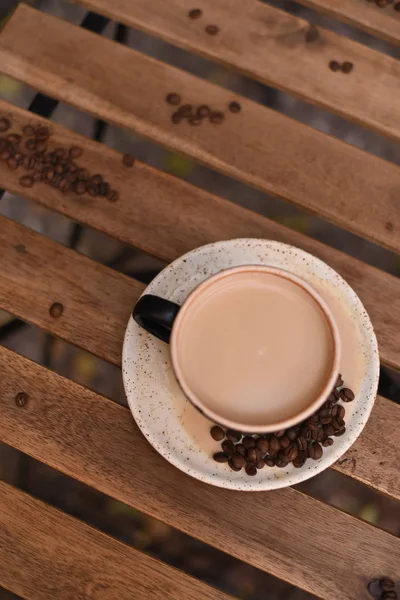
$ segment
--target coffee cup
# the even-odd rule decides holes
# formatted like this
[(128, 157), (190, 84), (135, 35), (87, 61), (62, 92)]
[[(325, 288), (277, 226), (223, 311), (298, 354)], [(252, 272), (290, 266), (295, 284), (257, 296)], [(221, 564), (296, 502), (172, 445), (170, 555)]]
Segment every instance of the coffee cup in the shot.
[(248, 265), (224, 270), (200, 283), (188, 296), (181, 306), (161, 297), (145, 294), (138, 301), (133, 312), (133, 319), (145, 330), (170, 345), (172, 368), (183, 393), (194, 406), (212, 421), (230, 429), (248, 433), (266, 433), (278, 431), (295, 425), (312, 415), (324, 403), (334, 387), (339, 371), (341, 349), (338, 329), (330, 309), (316, 290), (300, 277), (276, 267)]

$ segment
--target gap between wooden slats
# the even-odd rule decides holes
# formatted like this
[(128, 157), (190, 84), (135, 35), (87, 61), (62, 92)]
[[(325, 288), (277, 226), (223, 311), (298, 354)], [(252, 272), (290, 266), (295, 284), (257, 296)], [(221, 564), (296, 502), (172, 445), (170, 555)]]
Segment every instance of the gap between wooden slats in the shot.
[(165, 564), (106, 535), (70, 516), (36, 499), (4, 482), (0, 482), (0, 584), (21, 597), (31, 600), (48, 600), (55, 597), (59, 600), (70, 600), (76, 598), (102, 598), (112, 600), (168, 600), (228, 600), (233, 598)]
[[(171, 465), (156, 452), (139, 432), (128, 410), (4, 348), (0, 348), (0, 366), (1, 440), (129, 505), (134, 507), (232, 555), (327, 600), (353, 600), (363, 595), (367, 583), (372, 577), (382, 574), (395, 578), (400, 560), (400, 540), (391, 535), (291, 488), (256, 494), (246, 494), (209, 486), (189, 477)], [(15, 406), (14, 395), (22, 390), (29, 394), (28, 404), (22, 409)]]
[(94, 198), (88, 195), (78, 197), (71, 193), (67, 198), (59, 191), (43, 183), (37, 184), (32, 188), (23, 188), (19, 182), (21, 175), (26, 174), (25, 170), (10, 171), (0, 160), (0, 186), (16, 194), (24, 196), (128, 243), (165, 260), (170, 261), (198, 246), (219, 240), (240, 237), (252, 237), (277, 240), (297, 246), (318, 256), (340, 272), (360, 296), (370, 315), (378, 337), (381, 359), (391, 367), (400, 368), (400, 339), (392, 332), (400, 330), (400, 280), (334, 249), (221, 198), (138, 162), (130, 169), (122, 164), (122, 155), (114, 150), (76, 134), (61, 126), (36, 117), (25, 111), (0, 100), (0, 116), (7, 116), (14, 124), (12, 131), (20, 132), (24, 125), (41, 123), (51, 128), (53, 148), (78, 146), (84, 149), (84, 156), (76, 162), (87, 168), (92, 174), (100, 172), (108, 182), (120, 192), (120, 199), (115, 205), (102, 198)]
[(345, 22), (360, 28), (389, 42), (396, 44), (400, 44), (400, 13), (393, 8), (398, 0), (391, 1), (386, 7), (382, 8), (376, 5), (375, 1), (363, 0), (297, 0), (299, 3), (337, 18)]
[[(58, 244), (12, 221), (0, 216), (0, 307), (5, 310), (115, 364), (120, 364), (123, 336), (133, 305), (144, 289), (143, 285)], [(334, 468), (400, 500), (400, 480), (398, 468), (397, 423), (400, 407), (387, 400), (379, 397), (369, 421), (362, 435), (346, 455), (347, 461), (336, 464)], [(49, 315), (49, 308), (55, 302), (63, 303), (64, 309), (63, 316), (57, 320)]]
[[(0, 35), (0, 69), (7, 74), (107, 121), (132, 130), (168, 147), (190, 156), (217, 170), (263, 190), (284, 198), (324, 218), (394, 250), (400, 250), (400, 204), (397, 200), (400, 188), (400, 168), (373, 156), (217, 86), (115, 43), (21, 4)], [(172, 107), (165, 102), (165, 96), (171, 91), (181, 93), (183, 101), (196, 105), (204, 103), (227, 112), (225, 122), (219, 126), (205, 123), (200, 127), (192, 127), (185, 122), (177, 126), (171, 122)], [(227, 111), (228, 104), (235, 99), (241, 102), (243, 111), (235, 116)], [(390, 112), (391, 130), (396, 131), (396, 114)]]

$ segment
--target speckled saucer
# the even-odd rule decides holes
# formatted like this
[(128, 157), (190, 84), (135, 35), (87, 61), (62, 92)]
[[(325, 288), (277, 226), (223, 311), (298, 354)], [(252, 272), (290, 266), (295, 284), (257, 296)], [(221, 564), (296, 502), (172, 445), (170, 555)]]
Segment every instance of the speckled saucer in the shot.
[(212, 424), (205, 418), (186, 400), (176, 382), (171, 366), (168, 346), (143, 330), (130, 317), (123, 346), (123, 378), (129, 406), (140, 429), (156, 450), (171, 463), (188, 474), (204, 482), (226, 488), (247, 491), (271, 490), (299, 483), (326, 469), (342, 456), (359, 436), (368, 419), (376, 396), (379, 374), (379, 360), (376, 338), (369, 318), (360, 300), (352, 289), (333, 269), (317, 258), (297, 248), (274, 241), (251, 239), (236, 239), (203, 246), (181, 257), (164, 269), (151, 283), (144, 292), (161, 296), (181, 304), (192, 289), (205, 279), (227, 268), (243, 265), (268, 265), (285, 269), (303, 278), (321, 294), (333, 312), (338, 325), (342, 343), (341, 373), (347, 386), (354, 390), (357, 399), (346, 405), (346, 434), (337, 438), (332, 446), (324, 449), (323, 457), (317, 461), (309, 459), (302, 468), (296, 469), (291, 465), (283, 469), (265, 467), (253, 477), (247, 476), (244, 471), (234, 472), (225, 464), (216, 463), (211, 455), (220, 449), (219, 443), (211, 439), (209, 431)]

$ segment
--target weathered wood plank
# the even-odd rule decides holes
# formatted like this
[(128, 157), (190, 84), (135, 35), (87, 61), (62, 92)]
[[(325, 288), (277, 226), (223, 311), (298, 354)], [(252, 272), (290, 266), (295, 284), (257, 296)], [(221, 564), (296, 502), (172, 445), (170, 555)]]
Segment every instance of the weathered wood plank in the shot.
[(228, 600), (233, 598), (155, 559), (120, 542), (105, 534), (3, 482), (0, 483), (0, 583), (7, 589), (28, 600), (48, 600), (55, 597), (59, 600), (70, 600), (74, 598), (102, 598), (126, 600), (159, 600), (183, 598), (189, 600)]
[(333, 2), (330, 0), (298, 0), (299, 3), (337, 18), (349, 24), (364, 30), (385, 40), (396, 44), (400, 44), (400, 14), (393, 9), (393, 1), (386, 7), (382, 9), (374, 2), (367, 3), (365, 0), (336, 0)]
[[(305, 38), (311, 27), (307, 21), (256, 0), (242, 0), (233, 4), (230, 0), (202, 0), (200, 7), (204, 13), (200, 19), (190, 20), (187, 15), (193, 7), (193, 0), (154, 0), (150, 3), (145, 0), (112, 0), (74, 0), (125, 25), (135, 27), (227, 66), (267, 84), (295, 94), (305, 100), (321, 106), (390, 136), (398, 137), (400, 132), (400, 112), (395, 96), (399, 94), (399, 70), (395, 60), (327, 29), (318, 28), (318, 37)], [(338, 16), (344, 13), (354, 22), (358, 15), (358, 21), (378, 31), (386, 29), (387, 36), (400, 43), (400, 15), (390, 6), (385, 12), (374, 4), (366, 5), (366, 0), (305, 1), (310, 5), (317, 5)], [(351, 62), (356, 66), (351, 76), (334, 73), (328, 68), (332, 59)], [(221, 28), (219, 34), (212, 38), (205, 33), (205, 26), (211, 23)], [(375, 94), (371, 95), (371, 85), (378, 86)]]
[[(22, 226), (0, 216), (0, 307), (115, 364), (119, 364), (124, 332), (131, 308), (143, 289), (142, 285), (57, 244)], [(367, 427), (348, 455), (349, 459), (335, 468), (394, 497), (400, 498), (400, 488), (399, 473), (397, 468), (399, 457), (396, 441), (398, 437), (396, 428), (398, 408), (383, 398), (379, 398)], [(53, 302), (61, 302), (65, 308), (61, 318), (52, 318), (49, 313), (49, 308)]]
[[(54, 147), (78, 146), (84, 149), (84, 155), (78, 162), (92, 173), (101, 172), (110, 183), (120, 191), (120, 201), (112, 204), (101, 198), (94, 198), (88, 195), (66, 197), (48, 185), (38, 184), (32, 188), (23, 188), (18, 181), (24, 171), (11, 171), (0, 160), (0, 186), (60, 212), (168, 261), (198, 246), (218, 240), (239, 237), (255, 237), (274, 239), (300, 247), (318, 256), (340, 272), (359, 294), (371, 317), (378, 336), (381, 358), (389, 366), (400, 368), (400, 338), (392, 333), (400, 329), (400, 280), (294, 231), (218, 197), (138, 162), (131, 170), (122, 164), (122, 155), (110, 148), (92, 141), (56, 124), (34, 117), (29, 113), (0, 100), (0, 114), (8, 117), (15, 126), (15, 131), (21, 130), (24, 125), (41, 123), (51, 128)], [(386, 313), (390, 305), (390, 320)]]
[[(386, 533), (290, 488), (259, 494), (247, 494), (214, 488), (190, 478), (169, 464), (152, 449), (137, 429), (128, 410), (5, 349), (0, 347), (0, 439), (69, 475), (249, 563), (327, 600), (352, 600), (363, 596), (366, 584), (371, 577), (383, 573), (396, 578), (400, 561), (400, 540)], [(26, 407), (18, 408), (13, 399), (20, 390), (30, 394)]]
[[(128, 48), (21, 4), (0, 35), (0, 69), (7, 74), (108, 121), (135, 131), (163, 145), (191, 156), (213, 168), (263, 190), (280, 196), (354, 232), (395, 250), (400, 250), (400, 204), (396, 200), (400, 186), (400, 168), (292, 120), (278, 113), (184, 72), (145, 56)], [(180, 93), (184, 101), (196, 105), (204, 102), (216, 109), (226, 110), (229, 103), (236, 98), (242, 105), (242, 112), (235, 115), (228, 112), (224, 123), (218, 126), (205, 123), (200, 127), (192, 127), (185, 122), (175, 126), (171, 121), (172, 107), (165, 102), (165, 96), (172, 91)], [(395, 132), (395, 118), (391, 112), (390, 121)]]

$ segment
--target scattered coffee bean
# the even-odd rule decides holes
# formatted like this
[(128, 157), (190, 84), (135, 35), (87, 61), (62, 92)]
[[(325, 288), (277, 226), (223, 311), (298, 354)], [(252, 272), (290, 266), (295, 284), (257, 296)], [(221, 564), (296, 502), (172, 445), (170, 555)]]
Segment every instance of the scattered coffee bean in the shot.
[(257, 463), (260, 457), (259, 456), (257, 452), (256, 448), (249, 448), (247, 452), (247, 459), (248, 461), (253, 463)]
[(235, 448), (235, 452), (242, 455), (242, 456), (247, 457), (247, 450), (243, 444), (242, 443), (238, 443)]
[(346, 433), (346, 429), (344, 426), (343, 428), (335, 432), (334, 435), (335, 437), (339, 437), (343, 435), (344, 435), (345, 431)]
[(236, 467), (231, 458), (228, 461), (228, 463), (230, 467), (233, 471), (239, 472), (241, 469), (241, 467)]
[(26, 125), (22, 128), (23, 134), (29, 137), (34, 135), (35, 131), (32, 125)]
[(269, 467), (274, 467), (275, 465), (275, 459), (273, 457), (269, 456), (265, 456), (264, 459), (265, 464)]
[(202, 10), (200, 9), (191, 9), (188, 13), (189, 18), (193, 20), (199, 19), (202, 15)]
[(8, 131), (11, 125), (10, 121), (7, 118), (3, 117), (1, 118), (0, 119), (0, 133), (4, 133), (4, 132)]
[(75, 192), (79, 195), (85, 194), (87, 189), (86, 183), (83, 181), (77, 181), (77, 183), (75, 185)]
[(334, 60), (332, 60), (331, 62), (330, 60), (329, 67), (330, 69), (335, 72), (339, 71), (341, 68), (341, 67), (340, 63)]
[(18, 145), (21, 141), (22, 139), (20, 135), (14, 134), (9, 134), (6, 139), (11, 143), (13, 144), (17, 144)]
[(278, 438), (282, 437), (285, 433), (285, 430), (281, 430), (277, 432), (274, 435)]
[(132, 156), (128, 154), (124, 154), (123, 157), (122, 161), (125, 167), (132, 167), (134, 164), (135, 160)]
[(250, 476), (255, 476), (257, 473), (257, 467), (252, 463), (247, 463), (245, 469), (247, 475)]
[(40, 127), (36, 130), (35, 135), (36, 139), (40, 141), (44, 141), (48, 139), (50, 136), (50, 130), (46, 127)]
[(15, 404), (19, 407), (24, 407), (28, 403), (29, 397), (27, 393), (23, 392), (20, 392), (16, 394), (15, 399)]
[(221, 463), (225, 463), (228, 462), (228, 457), (225, 453), (221, 452), (220, 452), (213, 454), (213, 459), (217, 462)]
[(210, 108), (206, 105), (202, 105), (197, 108), (196, 115), (201, 118), (207, 117), (210, 113)]
[(269, 450), (271, 454), (273, 454), (277, 453), (280, 449), (280, 443), (279, 438), (278, 438), (274, 435), (270, 438), (269, 443)]
[(202, 119), (193, 115), (188, 118), (188, 123), (192, 126), (200, 126), (202, 123)]
[(243, 446), (247, 449), (255, 448), (256, 443), (254, 438), (251, 436), (245, 436), (242, 441)]
[(386, 578), (382, 578), (379, 582), (380, 587), (382, 591), (390, 591), (395, 590), (395, 583), (392, 579), (388, 578), (384, 577)]
[(166, 100), (168, 104), (175, 106), (180, 104), (181, 102), (181, 96), (175, 93), (171, 93), (166, 96)]
[(217, 35), (219, 32), (219, 27), (215, 25), (209, 25), (205, 27), (205, 31), (208, 35), (213, 36)]
[(263, 469), (265, 467), (265, 463), (263, 459), (261, 459), (257, 462), (256, 466), (257, 470)]
[(171, 119), (174, 124), (178, 124), (181, 123), (184, 118), (184, 116), (178, 111), (174, 113), (173, 113), (171, 117)]
[(343, 375), (339, 374), (336, 381), (334, 388), (337, 388), (342, 386), (344, 382), (343, 381), (342, 376)]
[(221, 445), (222, 450), (229, 456), (232, 456), (234, 453), (235, 447), (233, 443), (229, 440), (225, 440)]
[(295, 468), (300, 468), (305, 464), (306, 460), (306, 455), (305, 451), (300, 451), (297, 456), (293, 461), (292, 463)]
[(268, 452), (269, 448), (269, 442), (267, 438), (260, 437), (262, 438), (257, 439), (256, 443), (256, 447), (264, 454), (266, 454)]
[(22, 186), (28, 188), (32, 187), (34, 184), (34, 180), (32, 176), (27, 175), (20, 178), (19, 181)]
[(236, 114), (240, 112), (241, 110), (241, 106), (238, 102), (232, 101), (229, 105), (229, 110), (234, 114)]
[(299, 452), (297, 447), (295, 445), (291, 445), (286, 451), (286, 455), (289, 462), (291, 462), (297, 457), (298, 453)]
[(108, 200), (113, 203), (117, 202), (119, 198), (119, 193), (115, 190), (110, 190), (107, 196)]
[(221, 112), (215, 111), (217, 112), (212, 112), (209, 117), (210, 122), (213, 124), (221, 124), (224, 120), (225, 118), (223, 113)]
[(215, 425), (217, 426), (213, 426), (210, 431), (211, 435), (212, 438), (216, 441), (220, 441), (224, 439), (225, 437), (225, 433), (223, 429), (219, 426)]
[(234, 454), (230, 459), (233, 465), (238, 469), (242, 469), (246, 465), (246, 461), (244, 457), (242, 455), (238, 454)]
[(69, 157), (72, 159), (76, 159), (82, 156), (83, 152), (82, 148), (78, 147), (72, 147), (69, 151)]
[(340, 391), (340, 398), (345, 402), (350, 402), (354, 400), (355, 396), (352, 390), (348, 388), (342, 388)]
[(325, 447), (329, 447), (329, 446), (333, 445), (334, 441), (332, 438), (328, 437), (322, 441), (322, 445)]
[(14, 157), (10, 157), (7, 161), (7, 165), (10, 170), (14, 170), (18, 169), (18, 163)]
[(281, 448), (285, 449), (289, 447), (291, 444), (291, 442), (289, 438), (285, 435), (280, 438), (278, 438), (280, 442)]
[(227, 439), (236, 444), (239, 443), (242, 438), (242, 436), (239, 432), (232, 430), (228, 430), (226, 434)]
[(352, 71), (354, 67), (353, 63), (347, 61), (343, 63), (341, 69), (343, 73), (348, 74)]

